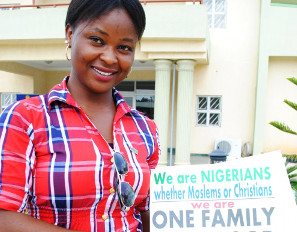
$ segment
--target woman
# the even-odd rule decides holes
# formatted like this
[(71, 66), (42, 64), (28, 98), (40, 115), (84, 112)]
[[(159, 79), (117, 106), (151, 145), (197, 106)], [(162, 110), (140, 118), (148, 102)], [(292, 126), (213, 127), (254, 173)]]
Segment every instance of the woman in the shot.
[(69, 76), (47, 94), (17, 102), (8, 107), (1, 115), (0, 122), (0, 161), (0, 231), (63, 231), (67, 229), (79, 231), (149, 231), (149, 218), (148, 214), (150, 169), (156, 168), (159, 152), (157, 129), (153, 122), (135, 110), (130, 108), (114, 87), (126, 78), (131, 70), (136, 46), (142, 35), (145, 27), (145, 15), (142, 7), (138, 0), (73, 0), (69, 6), (66, 19), (66, 36), (67, 48), (71, 48), (71, 71)]

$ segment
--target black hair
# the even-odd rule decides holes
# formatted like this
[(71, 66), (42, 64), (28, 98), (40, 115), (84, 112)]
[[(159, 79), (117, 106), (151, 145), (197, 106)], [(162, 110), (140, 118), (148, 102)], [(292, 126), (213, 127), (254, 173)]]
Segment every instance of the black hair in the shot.
[(81, 23), (90, 21), (94, 20), (103, 15), (115, 9), (122, 9), (126, 11), (130, 18), (136, 30), (137, 35), (140, 40), (142, 36), (145, 28), (146, 23), (146, 19), (144, 10), (139, 0), (72, 0), (69, 5), (65, 22), (65, 26), (70, 25), (74, 29)]

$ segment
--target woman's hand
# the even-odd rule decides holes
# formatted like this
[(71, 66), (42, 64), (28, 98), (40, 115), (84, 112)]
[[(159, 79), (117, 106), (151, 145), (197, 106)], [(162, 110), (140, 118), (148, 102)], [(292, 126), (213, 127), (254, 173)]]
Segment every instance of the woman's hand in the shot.
[(150, 230), (150, 215), (149, 211), (145, 211), (147, 212), (142, 212), (141, 215), (142, 222), (143, 228), (143, 232), (149, 232)]
[(3, 210), (0, 209), (0, 232), (60, 232), (71, 231), (45, 222), (37, 219), (35, 219), (27, 215), (20, 213)]

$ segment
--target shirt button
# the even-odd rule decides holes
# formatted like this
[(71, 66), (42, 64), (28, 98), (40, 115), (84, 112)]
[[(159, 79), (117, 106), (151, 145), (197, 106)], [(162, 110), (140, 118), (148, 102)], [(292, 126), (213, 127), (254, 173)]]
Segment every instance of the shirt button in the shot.
[(113, 156), (110, 160), (111, 163), (114, 163), (114, 159)]
[(114, 188), (110, 188), (110, 190), (109, 190), (111, 194), (115, 192), (115, 189)]
[(104, 214), (103, 213), (102, 218), (104, 221), (108, 219), (108, 215)]

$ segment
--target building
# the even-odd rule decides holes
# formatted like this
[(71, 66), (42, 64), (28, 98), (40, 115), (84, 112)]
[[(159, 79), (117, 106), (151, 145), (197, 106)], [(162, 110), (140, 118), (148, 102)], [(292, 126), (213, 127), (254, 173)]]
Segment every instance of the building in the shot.
[[(285, 79), (290, 76), (297, 76), (297, 28), (295, 24), (297, 20), (297, 0), (216, 0), (192, 1), (160, 1), (148, 0), (143, 2), (147, 17), (147, 27), (142, 40), (137, 49), (132, 73), (119, 87), (129, 103), (155, 119), (160, 129), (162, 149), (161, 164), (172, 163), (171, 154), (175, 153), (175, 165), (183, 164), (209, 162), (207, 156), (214, 148), (218, 141), (225, 140), (230, 142), (235, 156), (240, 156), (243, 147), (243, 155), (254, 154), (279, 149), (285, 153), (293, 153), (296, 147), (296, 137), (281, 133), (268, 124), (273, 120), (285, 121), (294, 126), (296, 114), (281, 102), (286, 98), (296, 100), (296, 88)], [(70, 67), (65, 57), (64, 30), (64, 23), (68, 0), (3, 0), (0, 13), (0, 88), (2, 108), (15, 99), (16, 93), (35, 94), (45, 93), (69, 73)], [(10, 9), (5, 7), (10, 4)]]

